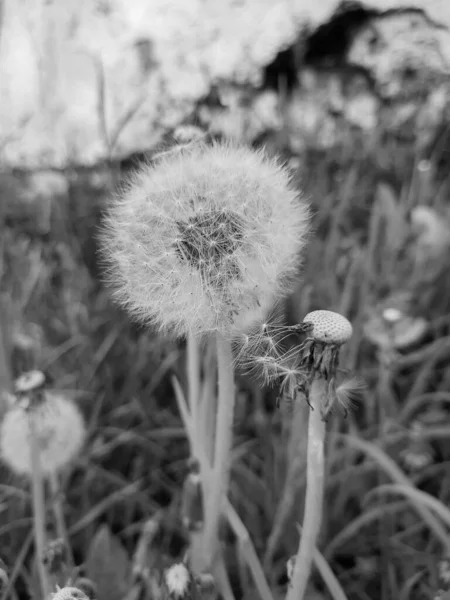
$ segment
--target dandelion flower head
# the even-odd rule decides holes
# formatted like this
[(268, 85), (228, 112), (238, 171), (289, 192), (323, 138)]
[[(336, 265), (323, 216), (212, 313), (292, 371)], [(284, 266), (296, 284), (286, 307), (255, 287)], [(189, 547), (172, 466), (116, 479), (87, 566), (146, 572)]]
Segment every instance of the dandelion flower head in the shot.
[(111, 206), (102, 235), (104, 258), (108, 265), (108, 279), (115, 289), (116, 298), (138, 319), (175, 335), (198, 334), (219, 331), (226, 334), (245, 329), (264, 315), (276, 300), (290, 292), (292, 281), (298, 270), (300, 253), (305, 243), (309, 218), (308, 208), (292, 184), (289, 172), (275, 159), (268, 158), (262, 150), (257, 151), (228, 142), (215, 144), (195, 143), (161, 155), (153, 165), (145, 165), (137, 171)]
[(0, 455), (3, 461), (9, 466), (11, 470), (20, 475), (28, 475), (32, 473), (30, 435), (30, 419), (33, 418), (38, 447), (40, 451), (40, 461), (43, 474), (47, 476), (64, 468), (79, 452), (84, 441), (86, 428), (83, 418), (77, 406), (70, 400), (63, 395), (55, 392), (45, 391), (44, 399), (37, 404), (26, 410), (19, 404), (15, 404), (5, 415), (0, 427)]

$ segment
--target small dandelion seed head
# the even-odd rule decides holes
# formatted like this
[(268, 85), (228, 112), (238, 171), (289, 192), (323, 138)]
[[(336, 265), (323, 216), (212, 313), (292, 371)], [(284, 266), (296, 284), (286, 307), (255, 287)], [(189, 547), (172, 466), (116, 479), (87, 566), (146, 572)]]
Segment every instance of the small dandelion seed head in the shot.
[(51, 595), (52, 600), (89, 600), (88, 596), (81, 590), (77, 588), (73, 587), (65, 587), (61, 588)]
[(353, 331), (352, 325), (346, 318), (339, 314), (328, 310), (317, 310), (307, 314), (304, 318), (303, 323), (312, 323), (313, 327), (310, 335), (314, 340), (325, 344), (342, 345), (350, 339)]
[(263, 318), (275, 302), (290, 292), (293, 280), (298, 271), (300, 254), (308, 234), (309, 211), (291, 182), (289, 172), (274, 159), (269, 159), (264, 153), (231, 143), (216, 143), (210, 146), (202, 143), (186, 146), (180, 151), (160, 156), (155, 164), (143, 166), (130, 181), (122, 194), (113, 202), (106, 219), (102, 235), (102, 253), (107, 265), (107, 278), (115, 290), (115, 296), (135, 317), (168, 333), (184, 335), (191, 331), (199, 334), (217, 331), (233, 335)]
[(399, 309), (393, 308), (387, 308), (383, 311), (382, 316), (384, 320), (387, 324), (393, 324), (397, 323), (402, 319), (404, 315), (403, 314)]
[(165, 582), (169, 593), (175, 598), (183, 598), (189, 588), (191, 580), (191, 576), (187, 567), (182, 563), (178, 563), (173, 565), (165, 571), (164, 578), (165, 576)]
[(81, 448), (84, 441), (86, 430), (84, 420), (77, 406), (63, 395), (55, 392), (45, 391), (41, 402), (28, 411), (16, 404), (7, 411), (0, 426), (0, 457), (13, 471), (20, 475), (29, 475), (32, 471), (30, 435), (30, 419), (33, 419), (43, 474), (47, 476), (66, 467), (72, 459), (76, 457)]
[(29, 372), (24, 373), (15, 380), (14, 384), (15, 392), (18, 394), (24, 394), (35, 391), (42, 388), (45, 384), (45, 374), (38, 370), (28, 371)]

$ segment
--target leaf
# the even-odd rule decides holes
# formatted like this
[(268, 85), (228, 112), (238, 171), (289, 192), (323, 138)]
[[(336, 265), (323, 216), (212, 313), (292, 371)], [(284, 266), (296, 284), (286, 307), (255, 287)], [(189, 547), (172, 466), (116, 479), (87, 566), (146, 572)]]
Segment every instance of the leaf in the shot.
[(108, 526), (103, 524), (98, 530), (91, 543), (89, 548), (86, 562), (87, 576), (94, 582), (97, 592), (97, 600), (122, 600), (128, 591), (130, 576), (130, 561), (126, 551), (117, 537), (113, 536)]

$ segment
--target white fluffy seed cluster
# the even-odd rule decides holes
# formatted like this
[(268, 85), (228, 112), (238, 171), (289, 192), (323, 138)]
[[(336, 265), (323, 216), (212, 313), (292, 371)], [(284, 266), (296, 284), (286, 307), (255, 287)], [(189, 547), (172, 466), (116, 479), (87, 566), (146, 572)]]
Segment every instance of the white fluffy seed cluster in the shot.
[(103, 234), (103, 255), (108, 267), (107, 278), (114, 289), (116, 299), (138, 319), (175, 335), (199, 334), (217, 331), (233, 334), (262, 319), (274, 302), (288, 293), (299, 266), (300, 253), (306, 241), (310, 213), (292, 183), (290, 173), (277, 160), (268, 158), (262, 150), (257, 151), (228, 142), (209, 145), (199, 142), (162, 154), (153, 165), (145, 165), (136, 172), (121, 195), (113, 203), (106, 219)]
[(0, 427), (0, 456), (12, 471), (20, 475), (28, 475), (32, 472), (30, 440), (30, 418), (33, 418), (40, 455), (41, 466), (43, 474), (47, 476), (59, 471), (68, 465), (79, 452), (84, 442), (86, 430), (84, 420), (77, 406), (63, 395), (51, 391), (45, 392), (45, 397), (41, 404), (31, 407), (32, 415), (20, 405), (14, 405), (5, 415)]
[(182, 563), (178, 563), (173, 565), (165, 571), (165, 581), (169, 594), (175, 599), (183, 598), (187, 592), (189, 588), (191, 577), (188, 568)]
[(73, 587), (66, 587), (60, 588), (56, 592), (52, 594), (50, 600), (89, 600), (86, 594), (81, 590), (77, 588)]
[(346, 342), (351, 338), (353, 330), (351, 323), (346, 318), (339, 314), (332, 311), (322, 310), (317, 310), (307, 314), (302, 321), (305, 323), (311, 323), (314, 329), (308, 334), (317, 341), (335, 345), (340, 345)]

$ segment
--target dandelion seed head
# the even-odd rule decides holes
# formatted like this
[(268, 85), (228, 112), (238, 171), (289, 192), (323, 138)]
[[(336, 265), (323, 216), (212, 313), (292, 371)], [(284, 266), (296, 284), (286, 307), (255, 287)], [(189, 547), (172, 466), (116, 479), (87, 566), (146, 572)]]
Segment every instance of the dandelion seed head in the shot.
[(30, 437), (30, 418), (33, 418), (40, 455), (41, 466), (43, 474), (47, 476), (64, 468), (79, 452), (84, 441), (86, 429), (82, 415), (76, 405), (64, 396), (55, 392), (45, 391), (43, 401), (27, 410), (17, 404), (9, 409), (5, 415), (0, 427), (0, 456), (12, 471), (20, 475), (28, 475), (32, 472)]
[(398, 322), (402, 319), (404, 315), (403, 314), (399, 309), (393, 308), (387, 308), (383, 311), (382, 316), (386, 323), (390, 324), (394, 324)]
[(165, 582), (169, 593), (175, 598), (182, 598), (186, 593), (189, 587), (191, 578), (188, 568), (182, 563), (178, 563), (171, 566), (165, 573)]
[(89, 600), (88, 596), (81, 590), (77, 588), (73, 587), (65, 587), (59, 588), (56, 592), (52, 594), (52, 600)]
[(300, 254), (308, 231), (309, 211), (292, 184), (289, 172), (275, 160), (267, 158), (263, 151), (256, 151), (230, 143), (217, 143), (211, 146), (194, 143), (178, 152), (162, 155), (154, 165), (146, 165), (137, 171), (110, 208), (102, 235), (103, 256), (108, 267), (107, 278), (115, 290), (115, 296), (135, 317), (164, 331), (178, 335), (219, 331), (233, 335), (263, 318), (275, 301), (290, 292), (293, 280), (298, 271)]
[(45, 383), (45, 374), (38, 370), (32, 370), (34, 371), (29, 371), (23, 374), (17, 378), (14, 385), (16, 393), (22, 394), (36, 390), (43, 387)]

